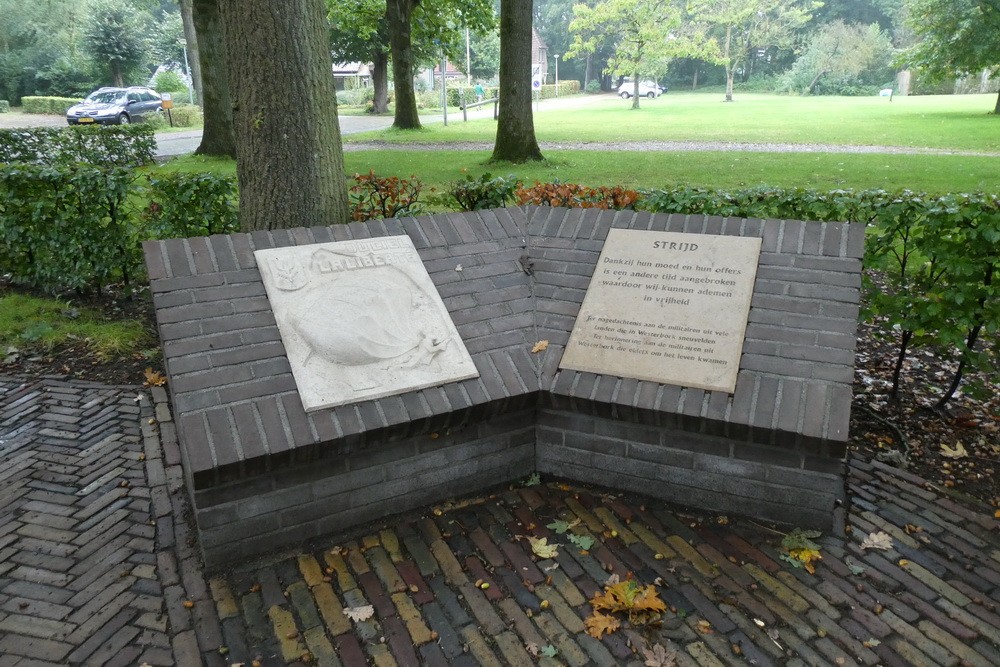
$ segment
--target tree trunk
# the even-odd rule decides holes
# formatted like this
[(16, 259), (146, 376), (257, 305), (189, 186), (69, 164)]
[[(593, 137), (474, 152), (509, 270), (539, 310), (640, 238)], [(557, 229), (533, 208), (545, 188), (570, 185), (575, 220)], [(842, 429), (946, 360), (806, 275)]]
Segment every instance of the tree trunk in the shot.
[(698, 69), (697, 64), (694, 68), (692, 86), (692, 90), (697, 90), (699, 69)]
[(735, 62), (730, 59), (730, 55), (732, 35), (732, 26), (727, 26), (726, 31), (726, 35), (723, 58), (725, 63), (727, 80), (726, 85), (725, 102), (733, 102), (733, 81), (735, 66)]
[(588, 53), (586, 57), (585, 75), (584, 88), (585, 89), (590, 80), (591, 76), (591, 60), (592, 54)]
[(117, 61), (113, 61), (110, 63), (113, 82), (116, 87), (123, 87), (124, 83), (121, 63)]
[(994, 114), (996, 115), (1000, 115), (1000, 91), (998, 91), (998, 95), (994, 110)]
[(388, 54), (382, 51), (373, 54), (372, 84), (374, 89), (373, 110), (373, 114), (379, 114), (386, 113), (388, 109)]
[(278, 5), (270, 0), (219, 0), (219, 8), (224, 27), (237, 154), (237, 173), (240, 190), (240, 223), (244, 231), (344, 223), (348, 221), (348, 203), (324, 0), (286, 0)]
[(640, 104), (639, 85), (640, 85), (638, 72), (633, 72), (633, 93), (632, 104), (631, 109), (635, 110), (640, 108)]
[(411, 19), (413, 10), (420, 0), (387, 0), (386, 16), (389, 30), (391, 55), (394, 76), (395, 110), (393, 127), (400, 129), (417, 129), (421, 127), (417, 110), (416, 98), (413, 85), (414, 61), (411, 39)]
[(200, 45), (197, 34), (197, 30), (193, 16), (193, 0), (180, 0), (180, 7), (188, 57), (188, 61), (194, 94), (198, 104), (203, 106), (203, 83), (201, 67)]
[(821, 78), (827, 73), (827, 70), (820, 70), (816, 75), (809, 84), (806, 89), (808, 94), (813, 94), (816, 86)]
[(200, 69), (205, 85), (199, 96), (203, 110), (204, 122), (201, 142), (195, 153), (203, 155), (236, 158), (235, 138), (233, 132), (233, 118), (227, 71), (227, 57), (223, 28), (219, 15), (218, 0), (192, 0), (193, 19), (199, 42), (199, 56), (204, 61)]
[(499, 109), (497, 133), (491, 161), (523, 162), (543, 159), (536, 140), (533, 126), (531, 72), (532, 0), (501, 0), (500, 32)]

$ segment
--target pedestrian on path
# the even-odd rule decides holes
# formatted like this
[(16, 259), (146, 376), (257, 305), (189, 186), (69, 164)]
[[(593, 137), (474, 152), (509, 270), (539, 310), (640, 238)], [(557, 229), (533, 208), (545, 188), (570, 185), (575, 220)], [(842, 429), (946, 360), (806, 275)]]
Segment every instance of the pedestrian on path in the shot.
[(474, 94), (475, 92), (477, 102), (482, 102), (485, 96), (485, 90), (483, 86), (479, 83), (474, 86)]

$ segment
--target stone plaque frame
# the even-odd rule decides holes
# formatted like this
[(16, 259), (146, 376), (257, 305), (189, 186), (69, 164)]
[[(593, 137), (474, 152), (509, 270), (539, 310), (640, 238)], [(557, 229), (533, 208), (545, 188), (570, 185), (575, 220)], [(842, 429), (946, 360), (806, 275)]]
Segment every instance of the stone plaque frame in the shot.
[(660, 231), (611, 229), (607, 238), (559, 367), (701, 389), (734, 393), (761, 248), (761, 238), (696, 234)]

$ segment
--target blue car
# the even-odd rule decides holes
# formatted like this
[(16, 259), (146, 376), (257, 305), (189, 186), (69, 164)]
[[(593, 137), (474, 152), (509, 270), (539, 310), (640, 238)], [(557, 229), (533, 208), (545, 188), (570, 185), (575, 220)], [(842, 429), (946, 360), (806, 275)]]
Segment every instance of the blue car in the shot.
[(69, 125), (84, 124), (128, 124), (151, 114), (161, 113), (161, 99), (159, 94), (148, 88), (140, 87), (118, 88), (105, 87), (91, 93), (84, 101), (69, 108), (67, 112), (67, 121)]

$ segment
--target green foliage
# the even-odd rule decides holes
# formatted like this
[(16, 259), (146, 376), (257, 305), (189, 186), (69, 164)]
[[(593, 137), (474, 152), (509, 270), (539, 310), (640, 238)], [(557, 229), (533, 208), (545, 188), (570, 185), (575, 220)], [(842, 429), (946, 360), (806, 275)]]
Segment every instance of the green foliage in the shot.
[(551, 183), (540, 183), (536, 181), (532, 187), (518, 187), (516, 191), (518, 205), (560, 206), (572, 208), (593, 208), (619, 210), (632, 209), (640, 199), (640, 193), (620, 186), (611, 187), (601, 186), (595, 188), (571, 183), (562, 183), (557, 179)]
[(855, 24), (850, 25), (838, 20), (824, 26), (814, 34), (806, 50), (796, 61), (784, 78), (784, 88), (793, 92), (809, 94), (873, 94), (881, 83), (893, 78), (894, 73), (890, 65), (893, 50), (889, 36), (881, 31), (877, 24), (863, 26)]
[(186, 104), (182, 103), (178, 104), (175, 99), (175, 107), (169, 111), (172, 119), (174, 127), (200, 127), (203, 123), (203, 113), (200, 107), (196, 105)]
[(419, 201), (419, 196), (423, 186), (419, 179), (414, 176), (409, 179), (403, 179), (396, 177), (377, 177), (373, 170), (366, 175), (354, 174), (355, 184), (349, 188), (352, 220), (360, 221), (422, 214), (422, 206)]
[(585, 88), (585, 92), (592, 94), (596, 94), (601, 92), (601, 86), (598, 80), (595, 79), (588, 82)]
[(148, 15), (141, 14), (130, 0), (92, 0), (88, 6), (89, 11), (84, 28), (84, 43), (93, 61), (99, 66), (107, 66), (112, 80), (118, 86), (124, 85), (130, 74), (141, 68), (151, 51), (151, 46), (149, 38)]
[(99, 165), (137, 166), (152, 162), (156, 147), (156, 142), (153, 129), (146, 125), (100, 126), (95, 125), (57, 128), (0, 129), (0, 163), (22, 162), (51, 165), (84, 162)]
[(0, 113), (10, 113), (10, 102), (7, 100), (0, 99)]
[(177, 173), (157, 174), (148, 177), (149, 188), (146, 194), (150, 202), (142, 214), (144, 226), (154, 238), (182, 238), (205, 235), (234, 233), (239, 230), (236, 178), (223, 177), (208, 173), (193, 174)]
[(522, 185), (514, 175), (493, 177), (491, 173), (486, 173), (477, 178), (467, 173), (463, 179), (451, 184), (449, 193), (462, 211), (471, 211), (492, 208), (504, 207), (515, 201), (515, 191)]
[(45, 97), (47, 96), (26, 96), (21, 99), (22, 105), (22, 109), (25, 113), (36, 114), (43, 114), (64, 115), (70, 107), (80, 102), (81, 98)]
[(170, 92), (181, 91), (187, 93), (188, 87), (185, 81), (178, 73), (171, 70), (164, 70), (155, 76), (153, 82), (152, 87), (158, 92)]
[(26, 164), (0, 165), (0, 266), (11, 273), (13, 282), (48, 291), (58, 291), (68, 289), (97, 291), (115, 281), (128, 283), (134, 279), (141, 265), (138, 239), (124, 208), (135, 172), (121, 167), (104, 168), (81, 164), (54, 166)]
[(908, 24), (919, 39), (908, 51), (901, 55), (900, 60), (914, 66), (932, 78), (940, 79), (946, 76), (974, 73), (986, 68), (996, 75), (1000, 70), (1000, 59), (997, 55), (1000, 50), (1000, 8), (991, 0), (913, 0), (909, 5), (910, 10)]

